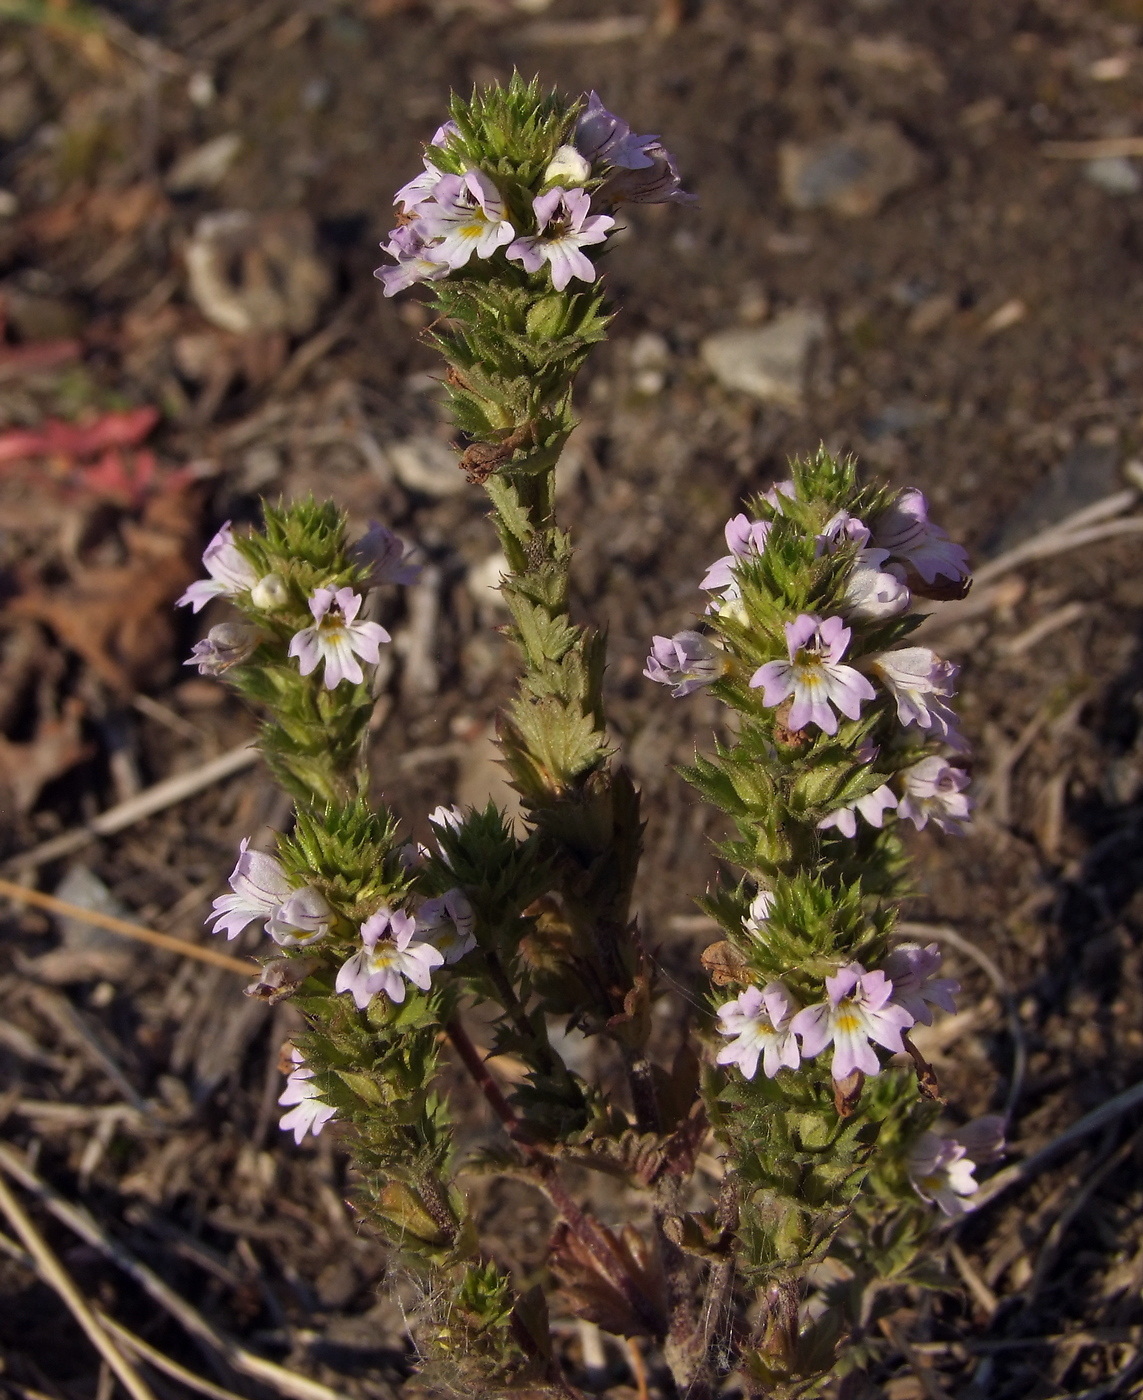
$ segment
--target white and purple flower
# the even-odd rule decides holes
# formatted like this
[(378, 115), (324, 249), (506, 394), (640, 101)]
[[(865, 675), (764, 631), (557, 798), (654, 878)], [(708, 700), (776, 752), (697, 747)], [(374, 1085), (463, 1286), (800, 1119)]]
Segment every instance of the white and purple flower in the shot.
[(960, 751), (964, 751), (965, 745), (957, 727), (955, 714), (948, 702), (955, 694), (955, 682), (960, 668), (953, 663), (941, 660), (929, 648), (909, 647), (873, 656), (868, 667), (884, 684), (896, 701), (898, 718), (903, 725), (915, 725)]
[(390, 297), (419, 282), (440, 280), (447, 277), (450, 269), (447, 264), (429, 254), (433, 251), (417, 220), (399, 227), (390, 233), (388, 242), (381, 245), (383, 250), (396, 260), (396, 264), (375, 269), (374, 276), (382, 282), (385, 297)]
[(577, 120), (574, 136), (576, 150), (590, 162), (601, 161), (612, 166), (629, 169), (647, 169), (653, 166), (654, 159), (649, 150), (660, 140), (656, 135), (641, 136), (634, 134), (628, 124), (605, 108), (595, 90), (589, 93), (586, 103)]
[(942, 757), (930, 755), (902, 771), (903, 793), (898, 803), (898, 816), (911, 820), (919, 831), (930, 821), (947, 833), (961, 833), (970, 816), (971, 804), (964, 791), (971, 780), (963, 770), (952, 766)]
[(426, 256), (452, 270), (465, 266), (473, 255), (484, 259), (515, 238), (515, 230), (507, 218), (504, 200), (493, 181), (481, 171), (473, 169), (462, 175), (444, 175), (434, 187), (432, 199), (416, 205), (417, 222), (416, 229), (427, 245)]
[(858, 670), (840, 663), (852, 635), (840, 617), (821, 618), (811, 614), (801, 614), (794, 622), (785, 624), (789, 661), (774, 660), (760, 667), (751, 679), (750, 686), (763, 688), (763, 704), (777, 706), (790, 696), (793, 700), (786, 726), (795, 732), (812, 723), (831, 736), (838, 731), (838, 720), (831, 705), (851, 720), (859, 719), (862, 701), (874, 699), (875, 692), (869, 681)]
[(533, 206), (539, 233), (518, 238), (506, 249), (506, 257), (521, 263), (528, 272), (538, 272), (546, 261), (550, 266), (552, 283), (556, 290), (563, 290), (573, 277), (588, 282), (595, 281), (597, 269), (581, 248), (603, 242), (616, 221), (610, 215), (590, 215), (591, 197), (582, 189), (567, 189), (557, 186), (534, 198)]
[(967, 554), (963, 547), (952, 541), (944, 530), (929, 521), (927, 503), (923, 494), (915, 488), (906, 490), (876, 519), (874, 531), (874, 545), (887, 550), (892, 557), (905, 563), (927, 585), (934, 585), (939, 577), (953, 584), (963, 584), (970, 576)]
[(262, 635), (258, 628), (242, 622), (220, 623), (210, 629), (207, 636), (194, 644), (190, 658), (182, 664), (197, 666), (201, 675), (217, 676), (248, 659), (260, 642)]
[(681, 699), (722, 676), (727, 668), (726, 656), (705, 637), (696, 631), (684, 630), (671, 637), (654, 636), (643, 675), (653, 681), (671, 687), (671, 695)]
[(928, 1130), (920, 1134), (908, 1155), (907, 1170), (911, 1184), (919, 1197), (928, 1204), (936, 1204), (946, 1216), (957, 1217), (972, 1210), (971, 1198), (980, 1188), (973, 1175), (977, 1166), (998, 1156), (1004, 1145), (1005, 1120), (997, 1115), (988, 1115), (972, 1121), (948, 1137)]
[(369, 526), (365, 533), (349, 550), (349, 556), (355, 564), (369, 572), (364, 586), (375, 587), (387, 584), (410, 585), (418, 580), (421, 570), (419, 565), (410, 561), (409, 549), (397, 535), (375, 520)]
[[(402, 212), (411, 212), (417, 204), (431, 197), (444, 174), (433, 162), (427, 154), (423, 159), (424, 170), (396, 192), (393, 202)], [(450, 136), (456, 133), (458, 129), (454, 121), (450, 120), (439, 126), (431, 141), (431, 145), (439, 148), (445, 146)]]
[(914, 1022), (928, 1026), (933, 1020), (932, 1005), (950, 1014), (956, 1012), (955, 994), (960, 991), (960, 984), (955, 979), (938, 976), (942, 958), (939, 946), (934, 942), (924, 946), (910, 942), (899, 944), (885, 958), (884, 969), (893, 984), (892, 1000), (912, 1015)]
[(759, 938), (763, 936), (775, 898), (771, 891), (760, 888), (752, 900), (743, 923), (744, 930), (750, 937)]
[(235, 544), (231, 522), (226, 521), (209, 543), (203, 554), (202, 561), (210, 577), (190, 584), (176, 602), (176, 606), (190, 606), (196, 615), (213, 597), (233, 597), (252, 588), (258, 582), (258, 575)]
[(361, 926), (362, 949), (350, 957), (339, 970), (335, 984), (337, 993), (351, 992), (358, 1009), (365, 1009), (378, 994), (385, 994), (393, 1003), (403, 1003), (405, 996), (405, 978), (423, 991), (430, 989), (432, 971), (444, 962), (444, 955), (429, 943), (412, 939), (418, 928), (415, 919), (406, 912), (382, 907)]
[(857, 829), (856, 815), (860, 814), (874, 828), (882, 828), (886, 811), (897, 807), (898, 799), (889, 787), (883, 784), (872, 792), (841, 807), (830, 813), (818, 823), (818, 830), (837, 829), (844, 837), (855, 838)]
[(857, 962), (842, 967), (832, 976), (826, 978), (827, 1001), (801, 1010), (792, 1018), (791, 1029), (802, 1038), (801, 1053), (805, 1058), (813, 1058), (832, 1043), (834, 1048), (831, 1070), (833, 1079), (841, 1082), (858, 1070), (871, 1075), (879, 1073), (880, 1063), (871, 1041), (894, 1053), (903, 1053), (902, 1033), (913, 1024), (913, 1017), (902, 1007), (892, 1001), (893, 984), (882, 970), (867, 971)]
[(734, 1038), (717, 1053), (717, 1063), (723, 1065), (736, 1064), (746, 1079), (753, 1079), (761, 1057), (764, 1074), (769, 1078), (774, 1078), (782, 1067), (799, 1068), (800, 1056), (796, 1039), (791, 1027), (794, 1004), (786, 987), (781, 982), (771, 982), (761, 990), (753, 986), (746, 988), (737, 998), (718, 1008), (719, 1033)]
[(701, 588), (708, 591), (719, 591), (735, 585), (734, 571), (737, 561), (763, 553), (772, 525), (767, 521), (751, 521), (743, 512), (726, 522), (724, 533), (730, 553), (711, 564), (700, 584)]
[(279, 1120), (281, 1130), (294, 1132), (295, 1144), (300, 1145), (308, 1131), (315, 1137), (320, 1135), (326, 1123), (336, 1116), (336, 1109), (320, 1099), (320, 1092), (313, 1083), (314, 1071), (306, 1066), (302, 1054), (294, 1047), (290, 1053), (295, 1067), (291, 1072), (278, 1102), (280, 1106), (295, 1105)]
[(847, 580), (844, 598), (845, 611), (849, 617), (861, 620), (877, 620), (898, 615), (910, 606), (912, 598), (911, 592), (905, 582), (905, 570), (901, 565), (887, 564), (889, 551), (876, 548), (862, 548), (858, 552)]
[(471, 904), (462, 890), (454, 888), (441, 895), (426, 900), (416, 912), (416, 932), (442, 954), (446, 966), (456, 963), (476, 946), (475, 929), (475, 914)]
[(298, 658), (301, 675), (309, 675), (324, 661), (324, 686), (332, 690), (344, 679), (356, 684), (364, 679), (358, 656), (370, 664), (377, 664), (380, 644), (391, 641), (389, 632), (375, 622), (355, 620), (362, 605), (362, 597), (349, 587), (338, 588), (322, 587), (316, 590), (308, 604), (316, 623), (295, 633), (289, 647), (289, 656)]
[(332, 912), (321, 893), (309, 886), (297, 887), (292, 885), (279, 861), (267, 853), (249, 850), (249, 837), (241, 842), (239, 859), (229, 879), (232, 894), (217, 897), (212, 904), (213, 933), (225, 931), (228, 939), (235, 939), (252, 921), (263, 920), (266, 932), (280, 945), (290, 947), (306, 946), (324, 936), (332, 920)]

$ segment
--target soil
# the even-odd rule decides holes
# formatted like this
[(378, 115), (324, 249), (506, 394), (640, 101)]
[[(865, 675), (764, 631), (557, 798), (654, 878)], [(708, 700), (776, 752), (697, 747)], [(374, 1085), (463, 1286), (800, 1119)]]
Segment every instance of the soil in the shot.
[[(251, 769), (69, 857), (31, 868), (13, 859), (147, 786), (241, 744), (253, 722), (235, 701), (179, 664), (221, 609), (171, 621), (170, 606), (219, 523), (255, 519), (260, 495), (331, 494), (360, 526), (377, 517), (420, 546), (430, 567), (418, 593), (382, 604), (398, 653), (377, 700), (372, 753), (377, 789), (419, 837), (435, 804), (500, 792), (486, 737), (514, 664), (480, 568), (496, 552), (480, 489), (411, 487), (390, 446), (449, 441), (417, 296), (386, 301), (372, 277), (395, 189), (412, 175), (453, 89), (531, 71), (570, 94), (594, 88), (637, 129), (662, 132), (700, 206), (633, 209), (606, 267), (615, 333), (584, 370), (560, 506), (577, 542), (577, 608), (610, 629), (609, 705), (616, 746), (642, 785), (648, 822), (638, 907), (661, 970), (665, 1026), (702, 990), (698, 953), (711, 936), (692, 900), (712, 877), (718, 824), (673, 772), (723, 721), (705, 696), (678, 703), (640, 676), (650, 636), (693, 624), (724, 519), (818, 443), (857, 455), (868, 475), (923, 488), (939, 521), (981, 561), (1135, 480), (1143, 426), (1143, 169), (1058, 155), (1058, 144), (1134, 136), (1143, 94), (1143, 10), (1136, 0), (709, 0), (553, 1), (137, 0), (93, 12), (65, 3), (0, 26), (0, 430), (155, 406), (162, 422), (108, 456), (75, 443), (0, 462), (0, 784), (6, 791), (0, 859), (51, 891), (77, 862), (98, 876), (129, 917), (195, 940), (241, 837), (288, 820), (268, 780)], [(347, 1167), (333, 1132), (300, 1151), (277, 1132), (278, 1053), (295, 1013), (246, 1000), (230, 973), (74, 932), (71, 972), (56, 959), (62, 929), (44, 914), (5, 907), (0, 948), (0, 1103), (5, 1136), (203, 1313), (260, 1353), (353, 1397), (418, 1389), (402, 1318), (416, 1298), (344, 1206)], [(1016, 1161), (1143, 1076), (1143, 578), (1130, 533), (1020, 567), (967, 621), (941, 623), (933, 645), (959, 663), (979, 812), (964, 840), (918, 834), (911, 921), (950, 927), (994, 961), (999, 985), (969, 952), (947, 949), (965, 1006), (927, 1045), (956, 1116), (1013, 1108), (1010, 1155)], [(1143, 1118), (1126, 1113), (947, 1234), (949, 1289), (901, 1296), (895, 1323), (845, 1395), (1009, 1400), (1137, 1394), (1143, 1371)], [(53, 1293), (0, 1255), (0, 1386), (19, 1396), (109, 1397), (110, 1381)], [(911, 151), (908, 176), (863, 214), (793, 207), (783, 193), (782, 143), (808, 147), (872, 123), (891, 123)], [(762, 402), (714, 382), (699, 349), (711, 333), (764, 324), (795, 307), (818, 311), (827, 325), (797, 400)], [(249, 210), (288, 290), (262, 318), (220, 326), (187, 276), (205, 214)], [(187, 1367), (209, 1364), (133, 1283), (45, 1216), (36, 1216), (88, 1297)], [(524, 1274), (542, 1268), (549, 1216), (523, 1186), (474, 1187), (499, 1251)], [(637, 1382), (624, 1350), (607, 1341), (605, 1374), (583, 1372), (582, 1336), (568, 1323), (566, 1347), (583, 1385), (628, 1396)], [(227, 167), (175, 180), (179, 159), (232, 132), (241, 140)], [(224, 1367), (216, 1380), (243, 1394), (263, 1392)]]

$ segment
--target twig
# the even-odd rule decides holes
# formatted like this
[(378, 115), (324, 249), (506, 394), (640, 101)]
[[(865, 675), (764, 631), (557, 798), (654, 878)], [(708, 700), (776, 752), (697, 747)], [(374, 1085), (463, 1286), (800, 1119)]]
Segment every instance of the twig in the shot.
[(903, 1356), (922, 1388), (928, 1400), (950, 1400), (949, 1393), (934, 1370), (929, 1366), (889, 1317), (883, 1317), (879, 1324), (881, 1330), (894, 1348)]
[(90, 1062), (106, 1076), (135, 1111), (145, 1116), (154, 1117), (154, 1110), (143, 1098), (129, 1079), (121, 1066), (70, 1000), (65, 996), (49, 988), (32, 984), (27, 987), (27, 998), (39, 1013), (53, 1024), (58, 1032), (86, 1055)]
[(1139, 1130), (1107, 1157), (1103, 1163), (1088, 1175), (1050, 1229), (1037, 1259), (1031, 1280), (1027, 1286), (1024, 1303), (1025, 1309), (1030, 1306), (1043, 1287), (1050, 1269), (1055, 1261), (1061, 1243), (1068, 1230), (1087, 1206), (1092, 1196), (1115, 1169), (1121, 1165), (1137, 1145), (1143, 1130)]
[(978, 587), (1024, 563), (1052, 556), (1080, 546), (1120, 534), (1136, 532), (1143, 528), (1143, 517), (1136, 516), (1119, 520), (1111, 518), (1121, 515), (1138, 502), (1139, 492), (1126, 488), (1102, 499), (1064, 519), (983, 564), (974, 571), (974, 587)]
[[(130, 1351), (153, 1366), (158, 1370), (212, 1400), (242, 1400), (242, 1397), (197, 1375), (155, 1348), (96, 1306), (93, 1310), (98, 1322)], [(35, 1259), (8, 1236), (0, 1231), (0, 1250), (27, 1269), (43, 1278), (45, 1278)]]
[(1085, 1115), (1047, 1144), (1029, 1157), (999, 1172), (983, 1184), (972, 1200), (972, 1210), (978, 1210), (989, 1203), (1010, 1186), (1027, 1183), (1042, 1171), (1066, 1148), (1143, 1104), (1143, 1080)]
[(949, 1254), (958, 1272), (974, 1299), (989, 1319), (994, 1316), (999, 1306), (999, 1299), (958, 1244), (954, 1241), (950, 1241)]
[(1041, 145), (1041, 154), (1049, 158), (1085, 160), (1125, 157), (1130, 158), (1143, 156), (1143, 136), (1125, 136), (1076, 141), (1049, 141)]
[(1005, 1008), (1009, 1034), (1013, 1044), (1013, 1061), (1010, 1087), (1004, 1111), (1005, 1122), (1009, 1122), (1021, 1094), (1027, 1067), (1027, 1048), (1026, 1039), (1016, 1004), (1014, 991), (1001, 969), (989, 955), (950, 926), (902, 920), (897, 926), (897, 931), (907, 937), (918, 938), (931, 938), (956, 948), (978, 964), (990, 979)]
[(249, 977), (261, 971), (259, 965), (251, 960), (241, 959), (212, 948), (194, 944), (98, 911), (92, 910), (0, 878), (0, 896), (105, 929), (121, 936), (139, 941)]
[(254, 764), (259, 759), (259, 750), (247, 743), (185, 773), (177, 774), (150, 787), (131, 799), (110, 808), (83, 826), (61, 834), (28, 851), (9, 858), (1, 868), (11, 870), (28, 870), (70, 854), (100, 837), (115, 834)]
[(326, 326), (317, 332), (296, 349), (287, 363), (270, 386), (270, 394), (275, 397), (290, 395), (297, 389), (312, 366), (323, 357), (342, 339), (350, 333), (354, 316), (364, 300), (360, 294), (353, 294), (337, 311)]
[(38, 1271), (44, 1279), (57, 1293), (108, 1366), (134, 1400), (155, 1400), (153, 1393), (133, 1366), (121, 1354), (102, 1327), (73, 1281), (4, 1180), (0, 1177), (0, 1208), (35, 1263)]
[(216, 1351), (235, 1371), (267, 1384), (293, 1400), (346, 1400), (343, 1395), (320, 1383), (299, 1375), (248, 1351), (234, 1339), (215, 1328), (189, 1303), (168, 1286), (162, 1279), (108, 1234), (86, 1210), (68, 1201), (31, 1169), (21, 1155), (8, 1145), (0, 1143), (0, 1168), (37, 1196), (55, 1217), (133, 1278), (151, 1298), (173, 1316), (192, 1337)]
[(621, 1294), (637, 1316), (647, 1320), (647, 1304), (629, 1271), (610, 1234), (577, 1205), (559, 1176), (556, 1162), (530, 1140), (525, 1127), (490, 1074), (481, 1055), (458, 1019), (454, 1017), (445, 1026), (446, 1034), (507, 1133), (536, 1175), (536, 1180), (568, 1227), (589, 1254), (602, 1274)]

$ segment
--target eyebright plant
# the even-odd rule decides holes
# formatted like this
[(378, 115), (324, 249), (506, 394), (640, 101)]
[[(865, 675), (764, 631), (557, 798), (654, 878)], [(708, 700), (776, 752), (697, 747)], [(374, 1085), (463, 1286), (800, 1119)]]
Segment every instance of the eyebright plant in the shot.
[[(461, 469), (485, 487), (510, 571), (501, 586), (521, 664), (516, 693), (499, 720), (501, 754), (524, 807), (519, 827), (498, 810), (435, 809), (428, 846), (409, 842), (369, 789), (364, 748), (372, 700), (369, 671), (390, 641), (374, 602), (417, 576), (403, 542), (378, 523), (356, 542), (330, 503), (265, 504), (261, 529), (219, 531), (182, 605), (228, 599), (237, 613), (198, 641), (189, 663), (232, 684), (261, 715), (265, 761), (295, 801), (294, 824), (270, 852), (243, 846), (212, 926), (232, 939), (260, 924), (269, 944), (251, 996), (294, 1000), (307, 1025), (292, 1047), (281, 1124), (296, 1137), (335, 1132), (353, 1156), (359, 1214), (387, 1238), (424, 1298), (410, 1322), (430, 1382), (483, 1395), (574, 1393), (575, 1372), (553, 1343), (549, 1305), (650, 1345), (663, 1387), (706, 1400), (732, 1370), (755, 1396), (799, 1397), (875, 1356), (888, 1282), (940, 1282), (928, 1241), (935, 1224), (971, 1208), (977, 1168), (1001, 1149), (1002, 1120), (946, 1125), (935, 1079), (910, 1035), (956, 1005), (957, 984), (940, 973), (940, 949), (896, 937), (897, 905), (906, 888), (901, 823), (957, 833), (969, 817), (965, 747), (952, 706), (957, 668), (910, 641), (920, 619), (913, 600), (962, 595), (970, 583), (965, 552), (930, 521), (922, 494), (862, 484), (853, 463), (820, 451), (726, 522), (726, 550), (701, 577), (693, 626), (652, 640), (645, 675), (682, 703), (702, 688), (735, 712), (734, 739), (698, 754), (683, 776), (731, 819), (717, 883), (698, 901), (724, 933), (702, 956), (710, 981), (709, 1007), (669, 1066), (649, 1054), (656, 971), (630, 903), (642, 840), (638, 790), (611, 752), (603, 706), (604, 638), (569, 614), (570, 539), (554, 517), (554, 468), (571, 427), (575, 373), (608, 326), (598, 270), (623, 202), (688, 202), (669, 152), (609, 112), (595, 93), (570, 103), (518, 78), (459, 100), (425, 151), (422, 171), (399, 191), (381, 279), (387, 296), (422, 283), (438, 315), (428, 336), (444, 356)], [(527, 1180), (548, 1199), (556, 1221), (542, 1277), (515, 1278), (483, 1242), (461, 1183), (476, 1171)], [(498, 1144), (460, 1148), (441, 1072), (445, 1057), (474, 1080), (502, 1131)], [(604, 1040), (625, 1085), (588, 1081), (562, 1055), (550, 1027)], [(629, 1220), (606, 1220), (564, 1180), (569, 1165), (624, 1182)], [(497, 1074), (499, 1056), (516, 1061), (510, 1088)]]

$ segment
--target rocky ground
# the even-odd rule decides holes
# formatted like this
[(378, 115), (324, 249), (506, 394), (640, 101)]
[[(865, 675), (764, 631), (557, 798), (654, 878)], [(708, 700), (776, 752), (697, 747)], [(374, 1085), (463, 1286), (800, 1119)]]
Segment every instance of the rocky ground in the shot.
[[(196, 942), (242, 836), (288, 820), (269, 782), (249, 766), (94, 839), (84, 825), (232, 752), (253, 730), (241, 706), (179, 665), (205, 624), (171, 609), (217, 524), (255, 518), (259, 495), (332, 494), (359, 525), (378, 517), (423, 550), (424, 577), (383, 619), (397, 638), (373, 719), (375, 782), (417, 836), (435, 803), (502, 795), (488, 728), (512, 681), (483, 496), (456, 472), (418, 299), (384, 301), (372, 276), (394, 189), (411, 175), (454, 87), (531, 71), (571, 93), (594, 88), (639, 130), (661, 131), (700, 207), (635, 209), (607, 264), (618, 320), (579, 386), (580, 426), (561, 471), (561, 506), (577, 540), (577, 607), (610, 628), (609, 707), (617, 746), (643, 786), (649, 820), (639, 912), (660, 960), (665, 1022), (702, 986), (697, 957), (711, 933), (691, 901), (712, 873), (716, 823), (672, 772), (720, 722), (703, 696), (679, 703), (640, 677), (649, 636), (690, 624), (727, 514), (821, 440), (897, 485), (916, 484), (991, 575), (927, 623), (937, 649), (960, 663), (979, 814), (964, 841), (917, 836), (913, 923), (938, 928), (968, 996), (927, 1044), (957, 1114), (1013, 1109), (1011, 1162), (1027, 1160), (1069, 1125), (1143, 1078), (1143, 652), (1138, 493), (1143, 489), (1143, 12), (1136, 0), (632, 0), (621, 8), (588, 0), (134, 0), (101, 9), (31, 0), (0, 11), (0, 349), (0, 854), (4, 876)], [(267, 1381), (194, 1341), (143, 1288), (39, 1206), (33, 1214), (89, 1300), (169, 1357), (239, 1394), (305, 1393), (300, 1376), (362, 1400), (418, 1387), (382, 1249), (354, 1228), (336, 1139), (299, 1150), (277, 1134), (278, 1053), (293, 1013), (244, 999), (236, 976), (13, 904), (4, 907), (0, 956), (0, 1112), (10, 1147), (206, 1319), (294, 1376)], [(942, 1238), (950, 1290), (907, 1294), (850, 1398), (1008, 1400), (1134, 1395), (1143, 1377), (1143, 1118), (1115, 1113)], [(10, 1256), (0, 1257), (0, 1386), (21, 1397), (109, 1400), (113, 1382), (50, 1289)], [(497, 1187), (481, 1203), (504, 1257), (524, 1270), (542, 1267), (548, 1216), (526, 1191)], [(624, 1350), (567, 1324), (566, 1351), (586, 1387), (628, 1397), (640, 1380)], [(185, 1389), (142, 1362), (162, 1397)]]

